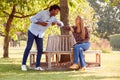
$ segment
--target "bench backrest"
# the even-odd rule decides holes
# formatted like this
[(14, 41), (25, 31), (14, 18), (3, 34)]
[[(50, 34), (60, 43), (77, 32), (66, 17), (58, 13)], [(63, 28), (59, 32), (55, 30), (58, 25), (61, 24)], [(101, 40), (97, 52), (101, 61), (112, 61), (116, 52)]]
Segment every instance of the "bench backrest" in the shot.
[(75, 41), (72, 35), (55, 35), (53, 36), (49, 36), (48, 39), (46, 49), (47, 52), (67, 52), (71, 51), (72, 46), (75, 44)]

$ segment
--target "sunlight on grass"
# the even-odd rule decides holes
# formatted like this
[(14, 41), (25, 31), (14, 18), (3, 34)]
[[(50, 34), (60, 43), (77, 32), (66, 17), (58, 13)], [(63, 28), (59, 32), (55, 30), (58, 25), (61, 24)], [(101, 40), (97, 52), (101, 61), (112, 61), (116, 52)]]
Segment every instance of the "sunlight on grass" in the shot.
[[(20, 70), (22, 58), (24, 49), (22, 48), (11, 48), (10, 51), (10, 58), (2, 58), (2, 56), (0, 53), (0, 80), (120, 80), (120, 52), (115, 52), (107, 54), (102, 54), (102, 66), (97, 68), (93, 67), (91, 68), (87, 68), (87, 70), (83, 72), (79, 71), (39, 71), (29, 70), (29, 68), (27, 72), (23, 72)], [(90, 59), (87, 59), (88, 61), (92, 59), (94, 61), (93, 57), (94, 58), (96, 56), (91, 56), (91, 58), (89, 58), (90, 55), (87, 56), (89, 57), (85, 56)], [(29, 65), (29, 60), (28, 58), (27, 64)], [(42, 60), (44, 59), (43, 57)]]

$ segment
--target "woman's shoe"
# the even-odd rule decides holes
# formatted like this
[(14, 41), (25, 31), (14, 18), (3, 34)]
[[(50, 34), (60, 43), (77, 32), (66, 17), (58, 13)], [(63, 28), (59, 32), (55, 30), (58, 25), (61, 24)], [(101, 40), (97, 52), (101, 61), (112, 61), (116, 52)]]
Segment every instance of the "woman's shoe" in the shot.
[(78, 70), (80, 71), (85, 71), (86, 69), (86, 67), (83, 67)]
[(73, 69), (78, 69), (79, 67), (79, 65), (78, 64), (74, 64), (68, 68)]

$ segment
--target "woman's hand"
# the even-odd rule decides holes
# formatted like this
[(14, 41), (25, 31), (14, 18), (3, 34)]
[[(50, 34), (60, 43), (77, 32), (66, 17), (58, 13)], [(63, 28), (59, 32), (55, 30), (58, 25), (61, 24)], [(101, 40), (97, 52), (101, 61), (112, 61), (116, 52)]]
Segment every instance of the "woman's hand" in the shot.
[(74, 32), (74, 29), (73, 28), (68, 26), (64, 26), (63, 28), (64, 30), (68, 30), (72, 32)]

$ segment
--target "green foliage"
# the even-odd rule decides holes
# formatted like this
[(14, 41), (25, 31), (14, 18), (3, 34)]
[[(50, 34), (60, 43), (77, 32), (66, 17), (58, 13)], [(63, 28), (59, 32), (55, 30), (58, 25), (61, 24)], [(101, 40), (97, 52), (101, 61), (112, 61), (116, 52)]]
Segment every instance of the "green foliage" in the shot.
[(96, 28), (96, 29), (98, 33), (101, 38), (107, 38), (108, 40), (108, 36), (111, 35), (120, 33), (120, 27), (119, 29), (120, 21), (119, 22), (120, 18), (119, 20), (120, 14), (120, 9), (119, 5), (113, 6), (109, 5), (112, 3), (110, 0), (104, 0), (106, 1), (102, 0), (95, 1), (93, 0), (88, 0), (93, 8), (94, 8), (95, 12), (96, 12), (95, 17), (98, 18), (99, 22), (98, 20), (98, 28)]
[(108, 38), (110, 38), (110, 43), (113, 48), (113, 50), (120, 50), (120, 34), (115, 34), (113, 35), (112, 35)]
[(114, 6), (118, 6), (116, 5), (120, 6), (120, 0), (111, 0), (111, 5)]
[(60, 35), (60, 28), (56, 26), (51, 26), (46, 30), (45, 35), (46, 38), (48, 35)]
[[(16, 9), (17, 13), (15, 15), (19, 16), (32, 14), (36, 13), (41, 10), (46, 8), (50, 8), (48, 7), (53, 4), (58, 4), (59, 2), (59, 0), (40, 0), (42, 1), (37, 0), (33, 1), (34, 0), (3, 0), (5, 1), (1, 1), (0, 6), (1, 4), (1, 8), (0, 10), (1, 10), (0, 14), (3, 14), (3, 9), (4, 10), (9, 13), (11, 12), (11, 9), (14, 3), (15, 3), (17, 7), (17, 11)], [(93, 18), (94, 12), (93, 10), (89, 5), (86, 0), (69, 0), (69, 13), (70, 11), (69, 15), (70, 25), (73, 25), (75, 20), (75, 17), (78, 15), (80, 15), (84, 17), (85, 19), (85, 25), (87, 25), (92, 28), (92, 27), (96, 27), (92, 24), (96, 21)], [(27, 32), (27, 30), (29, 26), (30, 23), (29, 18), (20, 19), (16, 18), (15, 17), (12, 23), (12, 25), (15, 25), (13, 26), (12, 27), (10, 33), (11, 37), (13, 35), (15, 36), (16, 34), (14, 33), (19, 32)], [(0, 24), (4, 24), (7, 20), (8, 15), (5, 15), (4, 13), (4, 16), (2, 15), (1, 15), (3, 20), (4, 18), (5, 20)], [(52, 34), (50, 30), (52, 29), (48, 29), (46, 33), (46, 35), (51, 34)], [(3, 17), (5, 16), (6, 16), (7, 17)], [(2, 32), (4, 33), (3, 30)], [(87, 10), (87, 14), (86, 12)], [(2, 25), (1, 27), (3, 27)], [(74, 15), (75, 14), (77, 15)], [(53, 29), (54, 31), (54, 28)]]
[(92, 34), (90, 36), (90, 41), (94, 43), (98, 41), (99, 39), (96, 35)]
[[(18, 18), (14, 17), (14, 20), (13, 20), (11, 28), (10, 33), (11, 38), (16, 39), (17, 39), (18, 34), (17, 36), (16, 32), (26, 33), (28, 29), (30, 23), (29, 18), (30, 17), (34, 14), (43, 9), (49, 8), (50, 6), (54, 4), (58, 4), (59, 0), (53, 0), (55, 1), (51, 0), (0, 0), (0, 34), (3, 35), (5, 34), (5, 26), (2, 24), (6, 24), (8, 18), (11, 12), (13, 5), (16, 4), (16, 11), (15, 16), (18, 16), (22, 18)], [(25, 16), (27, 16), (25, 15), (30, 15), (26, 18), (23, 17)]]

